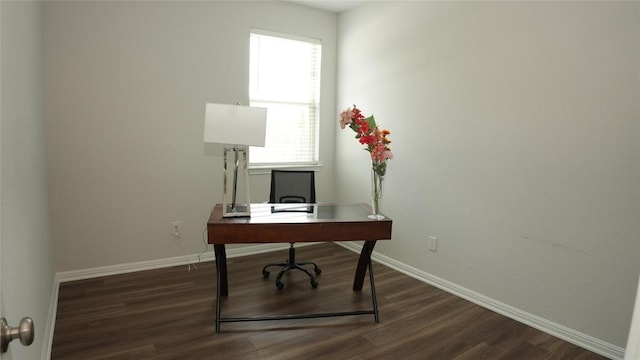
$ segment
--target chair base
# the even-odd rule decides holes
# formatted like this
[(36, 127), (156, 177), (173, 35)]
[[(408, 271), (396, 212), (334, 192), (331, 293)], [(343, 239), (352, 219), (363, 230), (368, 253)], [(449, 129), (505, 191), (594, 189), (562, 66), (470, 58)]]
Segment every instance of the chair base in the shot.
[(287, 262), (281, 263), (277, 263), (269, 264), (262, 268), (262, 273), (264, 278), (269, 278), (270, 273), (267, 269), (268, 267), (275, 266), (284, 267), (278, 274), (276, 278), (275, 284), (278, 289), (284, 288), (284, 284), (282, 282), (282, 278), (285, 273), (290, 270), (299, 270), (307, 274), (310, 279), (310, 281), (312, 288), (317, 288), (318, 283), (314, 276), (310, 271), (302, 266), (313, 265), (315, 274), (317, 275), (321, 274), (321, 270), (315, 262), (310, 262), (296, 263), (295, 258), (295, 249), (292, 242), (289, 249), (289, 258)]

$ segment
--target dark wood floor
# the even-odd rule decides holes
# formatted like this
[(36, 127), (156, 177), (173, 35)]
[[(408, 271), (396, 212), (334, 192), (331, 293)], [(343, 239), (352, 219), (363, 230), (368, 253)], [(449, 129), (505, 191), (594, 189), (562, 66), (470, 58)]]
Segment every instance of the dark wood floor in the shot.
[[(189, 271), (183, 266), (64, 283), (60, 286), (58, 307), (52, 351), (52, 360), (71, 359), (279, 359), (445, 359), (449, 360), (484, 359), (566, 359), (577, 360), (605, 358), (504, 317), (381, 265), (374, 265), (381, 322), (375, 324), (373, 315), (280, 321), (223, 323), (221, 334), (215, 334), (215, 264), (208, 261)], [(285, 289), (278, 291), (274, 284), (275, 269), (270, 280), (263, 279), (260, 270), (265, 263), (287, 259), (286, 251), (229, 259), (229, 297), (223, 301), (223, 317), (371, 309), (371, 297), (368, 282), (361, 294), (350, 291), (357, 254), (331, 243), (298, 248), (298, 260), (313, 259), (322, 267), (318, 289), (312, 289), (306, 276), (299, 271), (285, 277)]]

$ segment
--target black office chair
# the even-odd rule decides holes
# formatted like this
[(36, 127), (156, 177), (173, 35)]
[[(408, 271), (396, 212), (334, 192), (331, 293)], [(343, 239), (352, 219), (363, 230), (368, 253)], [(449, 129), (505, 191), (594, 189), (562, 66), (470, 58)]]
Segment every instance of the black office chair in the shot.
[[(271, 174), (270, 203), (306, 203), (311, 204), (316, 203), (314, 171), (282, 170), (272, 170)], [(262, 273), (265, 278), (269, 277), (270, 273), (267, 268), (273, 266), (279, 266), (284, 268), (278, 274), (275, 283), (278, 289), (282, 289), (284, 285), (281, 280), (284, 274), (288, 271), (294, 269), (301, 270), (309, 276), (312, 288), (317, 288), (318, 284), (313, 274), (302, 266), (313, 265), (315, 274), (319, 275), (321, 270), (316, 263), (310, 262), (303, 262), (297, 263), (295, 259), (295, 252), (294, 243), (290, 243), (288, 260), (283, 263), (275, 263), (266, 265), (262, 270)], [(299, 209), (284, 209), (279, 211), (302, 211)]]

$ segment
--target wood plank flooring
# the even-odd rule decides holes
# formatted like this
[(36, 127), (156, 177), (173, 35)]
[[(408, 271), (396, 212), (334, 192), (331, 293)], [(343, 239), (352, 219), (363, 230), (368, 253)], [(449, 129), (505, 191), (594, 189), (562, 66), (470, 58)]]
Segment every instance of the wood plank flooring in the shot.
[[(302, 359), (361, 360), (365, 359), (522, 360), (585, 360), (605, 358), (495, 313), (379, 264), (373, 263), (381, 322), (375, 324), (373, 315), (278, 321), (222, 323), (222, 333), (215, 334), (215, 263), (205, 262), (190, 271), (182, 266), (62, 283), (60, 289), (52, 352), (53, 360), (92, 359), (278, 359)], [(363, 310), (371, 309), (371, 296), (368, 280), (362, 293), (354, 293), (351, 289), (357, 254), (331, 243), (297, 248), (297, 260), (314, 260), (322, 269), (318, 289), (312, 289), (306, 275), (296, 271), (284, 277), (285, 289), (277, 290), (274, 284), (277, 269), (273, 269), (271, 278), (263, 279), (261, 269), (265, 264), (285, 260), (288, 253), (284, 251), (228, 259), (229, 297), (223, 301), (223, 317)]]

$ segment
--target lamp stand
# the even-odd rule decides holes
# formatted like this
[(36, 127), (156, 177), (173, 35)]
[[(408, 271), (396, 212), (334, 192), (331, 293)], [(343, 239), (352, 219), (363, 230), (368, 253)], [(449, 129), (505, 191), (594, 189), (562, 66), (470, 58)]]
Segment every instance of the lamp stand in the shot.
[[(250, 204), (249, 183), (247, 157), (247, 148), (236, 145), (236, 146), (224, 148), (224, 161), (223, 184), (223, 217), (250, 217)], [(244, 176), (243, 181), (245, 196), (245, 204), (237, 204), (237, 198), (238, 176), (240, 167), (242, 167), (241, 176)], [(231, 202), (229, 205), (228, 196), (228, 190), (229, 153), (233, 151), (233, 161), (232, 165), (233, 171), (233, 180), (231, 196)]]

